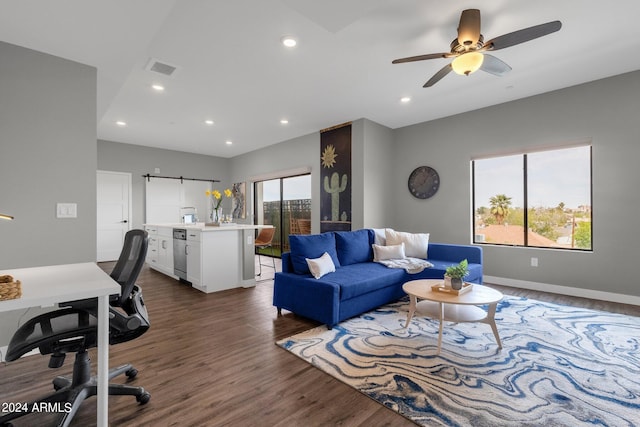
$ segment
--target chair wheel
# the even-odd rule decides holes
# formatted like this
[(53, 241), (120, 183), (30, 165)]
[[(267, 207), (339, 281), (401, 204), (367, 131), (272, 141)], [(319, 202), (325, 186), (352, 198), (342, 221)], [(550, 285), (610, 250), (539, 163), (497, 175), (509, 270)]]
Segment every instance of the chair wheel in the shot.
[[(56, 385), (54, 382), (53, 387), (55, 391), (59, 391), (62, 387), (63, 386)], [(2, 427), (4, 427), (3, 425)]]
[(125, 374), (128, 378), (132, 379), (136, 377), (138, 373), (138, 370), (134, 368), (131, 368), (125, 372)]
[(145, 392), (139, 396), (136, 396), (136, 400), (142, 405), (147, 403), (149, 402), (151, 397), (150, 393), (146, 392)]

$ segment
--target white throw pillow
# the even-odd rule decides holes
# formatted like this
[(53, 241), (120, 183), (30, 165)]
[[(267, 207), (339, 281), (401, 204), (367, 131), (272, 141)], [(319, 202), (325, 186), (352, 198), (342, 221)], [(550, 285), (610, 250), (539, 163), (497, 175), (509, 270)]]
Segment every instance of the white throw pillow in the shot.
[(427, 259), (427, 254), (429, 239), (429, 233), (416, 233), (418, 234), (404, 232), (400, 232), (389, 229), (385, 229), (386, 245), (396, 245), (401, 243), (405, 243), (405, 253), (407, 257), (413, 257), (423, 259)]
[(314, 278), (318, 279), (328, 273), (336, 271), (335, 265), (330, 255), (326, 251), (321, 257), (314, 259), (305, 258), (310, 271)]
[[(385, 246), (386, 244), (386, 238), (385, 234), (387, 229), (383, 228), (379, 228), (375, 229), (376, 228), (372, 229), (374, 232), (374, 243), (377, 245)], [(388, 229), (391, 230), (393, 229)]]
[(377, 262), (382, 260), (401, 259), (405, 259), (405, 247), (403, 242), (398, 245), (383, 246), (374, 244), (372, 245), (374, 253), (374, 261)]

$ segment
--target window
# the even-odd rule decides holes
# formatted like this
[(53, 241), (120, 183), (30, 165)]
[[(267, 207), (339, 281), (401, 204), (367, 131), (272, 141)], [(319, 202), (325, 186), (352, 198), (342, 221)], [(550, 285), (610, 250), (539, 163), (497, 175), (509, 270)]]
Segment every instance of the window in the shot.
[(591, 179), (591, 146), (575, 147), (482, 159), (472, 161), (474, 243), (580, 250), (592, 250)]
[[(254, 211), (256, 215), (255, 224), (269, 224), (275, 227), (276, 231), (272, 245), (278, 254), (289, 250), (288, 239), (289, 234), (311, 234), (311, 174), (300, 175), (255, 182), (254, 187), (255, 201)], [(264, 254), (270, 254), (269, 250)]]

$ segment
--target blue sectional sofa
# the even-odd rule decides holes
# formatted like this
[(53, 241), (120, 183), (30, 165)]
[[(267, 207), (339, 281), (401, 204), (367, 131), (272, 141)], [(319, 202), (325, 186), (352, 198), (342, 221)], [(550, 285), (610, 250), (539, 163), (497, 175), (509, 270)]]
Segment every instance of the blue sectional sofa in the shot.
[[(407, 281), (419, 279), (442, 279), (447, 266), (456, 264), (464, 259), (468, 260), (470, 273), (464, 281), (481, 284), (483, 272), (482, 265), (482, 248), (477, 246), (436, 243), (428, 243), (427, 259), (433, 266), (415, 274), (409, 274), (403, 269), (389, 268), (373, 260), (374, 231), (369, 228), (355, 231), (343, 232), (330, 232), (313, 235), (289, 235), (291, 252), (282, 253), (282, 272), (275, 273), (273, 304), (277, 309), (280, 316), (282, 308), (325, 324), (330, 328), (342, 321), (398, 299), (405, 295), (401, 287)], [(316, 279), (310, 272), (306, 259), (316, 259), (322, 256), (325, 252), (330, 255), (336, 270)]]

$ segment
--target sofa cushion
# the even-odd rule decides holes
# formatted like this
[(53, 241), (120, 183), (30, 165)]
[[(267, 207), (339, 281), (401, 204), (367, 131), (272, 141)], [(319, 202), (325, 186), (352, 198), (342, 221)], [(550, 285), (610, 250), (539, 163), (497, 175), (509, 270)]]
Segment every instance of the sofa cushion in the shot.
[(349, 265), (364, 262), (370, 262), (373, 258), (371, 243), (373, 243), (373, 231), (369, 229), (361, 229), (356, 231), (347, 231), (335, 232), (336, 246), (337, 255), (341, 266)]
[(291, 252), (291, 260), (294, 271), (298, 274), (306, 274), (310, 273), (306, 259), (313, 259), (318, 258), (327, 252), (331, 258), (335, 267), (339, 267), (340, 263), (336, 252), (335, 237), (333, 232), (310, 235), (289, 235), (289, 241)]
[(428, 233), (415, 233), (400, 232), (389, 229), (385, 229), (386, 245), (396, 245), (403, 242), (405, 245), (405, 255), (408, 257), (412, 257), (424, 259), (427, 259), (429, 237)]
[(335, 266), (330, 256), (326, 251), (322, 256), (318, 258), (312, 259), (307, 258), (306, 261), (311, 274), (313, 275), (316, 280), (327, 274), (331, 272), (335, 272)]
[(389, 286), (400, 286), (404, 281), (405, 271), (402, 269), (396, 269), (388, 268), (380, 264), (371, 262), (343, 266), (332, 273), (324, 276), (317, 281), (338, 286), (340, 289), (340, 300), (343, 301)]
[(374, 254), (374, 261), (377, 262), (382, 260), (399, 259), (404, 259), (405, 257), (404, 242), (398, 245), (394, 245), (384, 246), (373, 244), (372, 246)]

